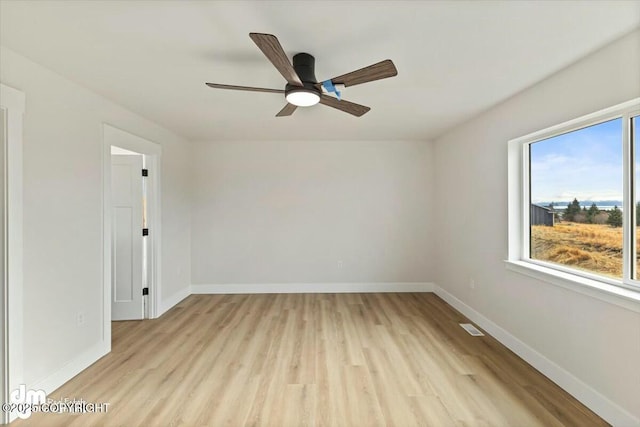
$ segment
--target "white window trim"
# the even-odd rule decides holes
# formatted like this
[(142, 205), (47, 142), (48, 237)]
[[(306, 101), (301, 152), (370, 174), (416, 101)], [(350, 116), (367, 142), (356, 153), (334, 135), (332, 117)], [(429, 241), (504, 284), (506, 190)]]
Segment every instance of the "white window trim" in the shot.
[[(624, 226), (625, 234), (623, 246), (624, 279), (620, 281), (552, 264), (530, 259), (528, 254), (529, 240), (528, 228), (529, 220), (529, 193), (528, 162), (529, 150), (525, 149), (529, 144), (561, 134), (621, 117), (626, 120), (640, 110), (640, 97), (630, 101), (539, 131), (508, 141), (508, 255), (505, 266), (510, 270), (559, 286), (640, 312), (640, 288), (637, 281), (630, 280), (630, 272), (632, 244), (628, 230), (635, 227), (635, 223), (628, 224), (631, 215), (624, 215)], [(633, 210), (632, 187), (631, 182), (633, 175), (631, 153), (626, 144), (623, 149), (624, 177), (624, 197), (622, 209), (626, 212)], [(624, 137), (628, 137), (628, 127), (624, 126)]]

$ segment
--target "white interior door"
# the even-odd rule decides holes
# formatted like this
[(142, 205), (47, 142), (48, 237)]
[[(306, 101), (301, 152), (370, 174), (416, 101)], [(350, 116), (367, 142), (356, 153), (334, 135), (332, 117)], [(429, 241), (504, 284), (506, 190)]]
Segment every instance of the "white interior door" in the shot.
[(112, 320), (135, 320), (143, 318), (143, 298), (142, 294), (143, 282), (143, 208), (142, 155), (112, 155), (111, 179), (112, 183), (112, 314)]

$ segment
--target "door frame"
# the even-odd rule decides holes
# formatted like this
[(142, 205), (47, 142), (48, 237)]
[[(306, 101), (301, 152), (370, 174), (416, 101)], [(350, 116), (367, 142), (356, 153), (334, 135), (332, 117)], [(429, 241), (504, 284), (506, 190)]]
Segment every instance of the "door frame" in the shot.
[[(1, 355), (2, 382), (3, 398), (8, 401), (9, 391), (16, 389), (23, 381), (23, 240), (23, 117), (25, 110), (25, 93), (0, 83), (0, 106), (6, 118), (5, 186), (5, 224), (1, 224), (5, 229), (5, 241), (1, 243), (5, 246), (5, 274), (2, 291), (4, 295), (2, 311), (3, 319), (4, 350)], [(15, 413), (7, 414), (0, 410), (0, 423), (7, 423), (16, 418)]]
[(111, 169), (111, 146), (116, 146), (145, 155), (145, 161), (150, 172), (147, 178), (147, 221), (150, 232), (148, 237), (149, 259), (148, 273), (149, 301), (149, 318), (157, 318), (160, 309), (161, 285), (161, 156), (162, 149), (160, 145), (106, 123), (103, 123), (103, 235), (103, 339), (107, 344), (109, 352), (111, 348), (111, 324), (112, 248)]

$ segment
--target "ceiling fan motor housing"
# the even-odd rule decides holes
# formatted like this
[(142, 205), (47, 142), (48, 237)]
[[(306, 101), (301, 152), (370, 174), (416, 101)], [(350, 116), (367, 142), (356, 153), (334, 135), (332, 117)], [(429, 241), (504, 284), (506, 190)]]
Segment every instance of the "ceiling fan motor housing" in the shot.
[(303, 87), (287, 84), (285, 88), (285, 94), (298, 91), (310, 91), (320, 95), (321, 91), (314, 85), (318, 82), (315, 76), (315, 59), (312, 55), (305, 53), (299, 53), (293, 56), (293, 67), (298, 76), (303, 83)]

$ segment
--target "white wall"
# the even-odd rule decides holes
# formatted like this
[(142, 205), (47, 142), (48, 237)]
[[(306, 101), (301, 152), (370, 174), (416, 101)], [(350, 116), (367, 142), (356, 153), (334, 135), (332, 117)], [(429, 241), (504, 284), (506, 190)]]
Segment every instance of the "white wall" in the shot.
[[(437, 240), (436, 267), (437, 284), (579, 379), (630, 414), (629, 420), (640, 417), (640, 314), (617, 306), (506, 270), (503, 261), (507, 256), (507, 141), (512, 139), (640, 96), (640, 32), (636, 31), (488, 111), (436, 140), (434, 148), (434, 160), (436, 171), (436, 198), (438, 205), (447, 208), (437, 210), (435, 231)], [(470, 277), (476, 280), (475, 291), (469, 288)]]
[(192, 254), (192, 284), (342, 283), (401, 282), (426, 282), (432, 279), (431, 218), (436, 208), (432, 200), (432, 165), (431, 146), (423, 142), (390, 141), (386, 142), (326, 142), (291, 141), (287, 142), (215, 142), (194, 144), (194, 188)]
[[(64, 369), (66, 364), (100, 344), (102, 336), (102, 122), (108, 123), (162, 145), (162, 157), (163, 299), (190, 286), (190, 144), (183, 139), (5, 48), (1, 48), (0, 81), (26, 93), (26, 109), (24, 121), (24, 377), (28, 385), (39, 384)], [(86, 322), (82, 327), (76, 326), (76, 313), (84, 311)]]

